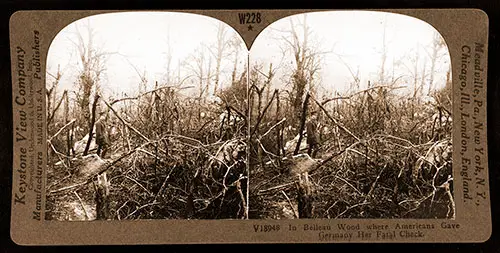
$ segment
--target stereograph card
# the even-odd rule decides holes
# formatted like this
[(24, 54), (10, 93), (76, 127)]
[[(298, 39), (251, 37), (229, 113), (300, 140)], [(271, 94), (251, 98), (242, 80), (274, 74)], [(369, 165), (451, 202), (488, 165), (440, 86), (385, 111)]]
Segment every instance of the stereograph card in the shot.
[(488, 16), (479, 9), (386, 9), (380, 10), (176, 10), (154, 11), (18, 11), (10, 17), (13, 118), (13, 174), (11, 236), (16, 243), (24, 245), (250, 243), (443, 242), (479, 242), (487, 240), (491, 234), (486, 111), (487, 106)]

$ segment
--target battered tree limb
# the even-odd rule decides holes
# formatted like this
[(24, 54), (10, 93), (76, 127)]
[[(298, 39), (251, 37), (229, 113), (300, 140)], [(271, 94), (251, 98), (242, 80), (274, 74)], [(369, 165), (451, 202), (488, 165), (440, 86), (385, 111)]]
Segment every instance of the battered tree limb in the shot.
[(362, 202), (351, 206), (347, 208), (342, 212), (335, 217), (335, 219), (339, 218), (340, 217), (346, 213), (350, 210), (351, 210), (357, 207), (371, 204), (371, 202)]
[(54, 118), (56, 112), (59, 108), (62, 103), (62, 102), (67, 96), (67, 91), (64, 91), (62, 96), (58, 102), (56, 106), (52, 111), (51, 114), (49, 111), (49, 114), (47, 118), (47, 125), (49, 125), (53, 119), (53, 116)]
[[(266, 131), (265, 133), (258, 138), (260, 140), (267, 135), (274, 129), (280, 125), (287, 120), (285, 119), (287, 118), (284, 118), (280, 120)], [(278, 156), (279, 154), (279, 149), (278, 151)]]
[(121, 117), (113, 108), (113, 107), (104, 100), (103, 100), (104, 102), (108, 107), (122, 123), (128, 128), (133, 131), (146, 141), (149, 142), (151, 141), (139, 131), (132, 126)]
[(160, 188), (156, 194), (154, 199), (153, 202), (156, 202), (158, 197), (161, 195), (167, 183), (167, 181), (170, 177), (171, 174), (176, 168), (175, 164), (170, 170), (164, 180)]
[(244, 212), (243, 219), (248, 219), (248, 207), (246, 203), (246, 199), (242, 191), (241, 186), (240, 180), (237, 180), (236, 183), (236, 187), (238, 192), (241, 199)]
[(67, 190), (68, 190), (81, 186), (88, 184), (88, 183), (92, 181), (85, 181), (83, 182), (82, 182), (72, 185), (60, 188), (61, 189), (54, 190), (49, 192), (49, 195), (52, 194), (60, 192)]
[(387, 165), (386, 163), (382, 169), (381, 169), (372, 185), (369, 191), (365, 197), (364, 203), (365, 202), (367, 202), (367, 200), (373, 192), (375, 188), (377, 183), (380, 178), (381, 175), (387, 166)]
[[(66, 155), (69, 157), (71, 155), (71, 150), (73, 145), (72, 141), (70, 137), (71, 135), (70, 131), (66, 131), (66, 146), (67, 144)], [(64, 112), (64, 119), (63, 119), (65, 124), (68, 124), (69, 106), (69, 100), (67, 95), (65, 95)], [(63, 91), (67, 94), (67, 90)], [(69, 162), (69, 158), (68, 159), (68, 164)]]
[(354, 143), (353, 143), (347, 147), (335, 153), (331, 152), (327, 154), (324, 154), (322, 157), (314, 167), (309, 170), (310, 174), (311, 173), (316, 170), (323, 166), (324, 166), (330, 161), (340, 156), (350, 149), (351, 151), (353, 147), (362, 143), (359, 141)]
[[(277, 148), (277, 152), (279, 157), (281, 157), (282, 153), (283, 154), (285, 153), (280, 151), (282, 151), (282, 138), (281, 140), (282, 127), (279, 127), (276, 132)], [(277, 93), (276, 100), (276, 108), (275, 119), (276, 123), (275, 126), (280, 125), (280, 120), (279, 122), (280, 114), (280, 107), (279, 90), (277, 89), (274, 91)], [(281, 166), (281, 161), (282, 160), (278, 159), (279, 166)], [(282, 119), (285, 120), (286, 120), (286, 118)]]
[(313, 97), (312, 98), (312, 99), (322, 110), (329, 119), (336, 125), (344, 131), (350, 135), (355, 139), (358, 141), (360, 141), (360, 138), (359, 138), (346, 128), (342, 125), (330, 115), (324, 107)]
[(258, 195), (262, 194), (269, 191), (277, 190), (283, 188), (285, 188), (297, 183), (297, 181), (294, 181), (280, 185), (272, 187), (267, 189), (261, 190), (258, 191)]
[(257, 129), (267, 110), (272, 103), (274, 99), (274, 98), (277, 94), (277, 89), (273, 94), (271, 98), (266, 106), (262, 112), (260, 113), (256, 123), (253, 129), (253, 130), (250, 135), (250, 139), (255, 133)]
[(450, 185), (449, 183), (450, 179), (444, 183), (443, 186), (445, 189), (446, 193), (449, 198), (451, 207), (452, 215), (451, 219), (455, 219), (456, 215), (456, 205), (454, 200), (453, 195), (450, 190)]
[(352, 97), (350, 96), (338, 96), (340, 97), (335, 97), (327, 99), (321, 102), (321, 105), (324, 105), (332, 101), (338, 100), (349, 99)]
[(72, 120), (58, 130), (53, 136), (49, 138), (49, 141), (51, 141), (62, 132), (68, 127), (76, 121), (76, 119), (72, 119)]
[(76, 191), (73, 191), (73, 192), (76, 196), (78, 199), (83, 210), (86, 217), (86, 220), (90, 220), (90, 217), (86, 208), (82, 200)]
[(111, 106), (115, 104), (116, 103), (129, 100), (135, 100), (139, 99), (144, 96), (155, 92), (160, 91), (164, 89), (175, 88), (179, 90), (183, 89), (192, 88), (195, 86), (187, 86), (183, 87), (173, 86), (163, 86), (158, 88), (157, 88), (143, 93), (135, 97), (126, 97), (114, 100), (110, 103)]
[(137, 148), (132, 150), (127, 153), (124, 154), (111, 162), (106, 164), (97, 172), (87, 177), (87, 180), (78, 183), (73, 185), (68, 186), (55, 190), (49, 192), (49, 194), (57, 193), (63, 191), (75, 188), (81, 186), (85, 185), (92, 182), (94, 177), (103, 173), (114, 166), (118, 162), (134, 153), (140, 149), (140, 147)]
[(233, 106), (229, 104), (226, 103), (226, 104), (229, 108), (235, 112), (245, 121), (247, 120), (246, 116)]
[(363, 93), (366, 92), (376, 89), (382, 88), (399, 89), (407, 87), (405, 86), (399, 86), (395, 87), (392, 85), (380, 85), (382, 86), (377, 86), (362, 90), (359, 91), (351, 95), (345, 96), (340, 96), (327, 99), (326, 99), (320, 103), (324, 106), (324, 105), (332, 101), (339, 100), (349, 99), (353, 98), (353, 97)]
[[(235, 112), (236, 112), (246, 123), (247, 119), (246, 115), (241, 112), (236, 108), (228, 102), (226, 96), (219, 96), (219, 97), (224, 103), (226, 107), (228, 107)], [(238, 101), (237, 103), (239, 103)]]
[(299, 218), (299, 216), (295, 210), (295, 209), (291, 201), (287, 195), (282, 189), (281, 192), (285, 197), (287, 200), (288, 204), (289, 204), (291, 209), (293, 213), (295, 218)]

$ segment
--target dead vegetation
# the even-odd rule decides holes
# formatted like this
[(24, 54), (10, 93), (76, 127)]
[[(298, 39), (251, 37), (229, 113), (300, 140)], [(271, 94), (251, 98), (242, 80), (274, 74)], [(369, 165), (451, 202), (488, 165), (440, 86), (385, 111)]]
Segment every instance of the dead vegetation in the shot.
[[(259, 80), (262, 70), (257, 69), (249, 75), (252, 86), (250, 97), (250, 108), (259, 108), (251, 114), (250, 173), (250, 217), (261, 219), (316, 218), (455, 218), (455, 207), (453, 195), (452, 160), (452, 106), (451, 81), (449, 67), (445, 79), (442, 71), (438, 80), (437, 62), (447, 54), (443, 39), (436, 32), (428, 47), (433, 54), (420, 54), (417, 50), (411, 51), (406, 59), (392, 62), (392, 73), (387, 68), (387, 56), (391, 49), (386, 44), (386, 31), (384, 23), (379, 75), (366, 83), (361, 83), (359, 73), (346, 63), (341, 55), (320, 50), (320, 43), (314, 40), (313, 27), (309, 26), (306, 14), (290, 20), (290, 29), (275, 30), (285, 45), (284, 54), (288, 54), (290, 62), (288, 75), (283, 78), (288, 85), (263, 100), (260, 90), (265, 90), (269, 81)], [(335, 54), (353, 78), (347, 89), (341, 92), (335, 90), (336, 83), (323, 83), (321, 74), (332, 70), (323, 68), (325, 54)], [(403, 74), (395, 75), (397, 64), (404, 65)], [(431, 61), (430, 69), (426, 64), (427, 59)]]
[[(52, 73), (46, 87), (48, 152), (46, 220), (215, 219), (372, 218), (455, 218), (452, 170), (452, 126), (451, 83), (449, 71), (445, 83), (439, 84), (434, 75), (437, 53), (442, 51), (443, 43), (434, 42), (430, 69), (419, 69), (417, 53), (404, 82), (385, 73), (386, 51), (382, 54), (380, 75), (377, 82), (360, 85), (360, 79), (341, 58), (353, 77), (349, 90), (343, 93), (319, 92), (320, 88), (329, 89), (322, 78), (323, 55), (312, 39), (305, 14), (300, 23), (290, 22), (290, 29), (276, 32), (290, 63), (287, 67), (238, 59), (242, 46), (237, 36), (229, 37), (222, 25), (217, 26), (217, 43), (210, 46), (201, 43), (183, 63), (179, 62), (177, 75), (173, 73), (169, 44), (165, 82), (152, 81), (134, 67), (141, 80), (136, 94), (103, 94), (100, 84), (105, 75), (106, 58), (111, 54), (94, 49), (91, 29), (87, 43), (80, 35), (77, 45), (82, 67), (75, 80), (75, 90), (58, 90), (62, 72)], [(103, 114), (109, 140), (106, 155), (99, 156), (94, 127)], [(230, 78), (223, 78), (222, 70), (229, 67)], [(244, 69), (238, 65), (245, 61)]]
[[(320, 110), (320, 117), (317, 123), (320, 127), (321, 144), (316, 159), (309, 158), (304, 148), (295, 156), (291, 153), (281, 153), (276, 143), (280, 142), (272, 138), (263, 142), (268, 144), (262, 148), (279, 155), (263, 163), (256, 162), (257, 155), (249, 162), (257, 164), (250, 170), (251, 185), (250, 192), (251, 218), (298, 218), (305, 212), (305, 217), (316, 218), (455, 218), (455, 208), (453, 196), (451, 129), (452, 129), (450, 85), (445, 89), (435, 92), (429, 102), (424, 102), (417, 98), (408, 98), (397, 93), (398, 87), (388, 86), (377, 86), (345, 96), (340, 99), (326, 99), (320, 102), (312, 95), (310, 99), (309, 110)], [(295, 141), (291, 143), (292, 148), (299, 147)]]
[[(95, 142), (88, 142), (88, 135), (78, 129), (74, 119), (58, 129), (51, 125), (49, 131), (50, 139), (48, 181), (48, 219), (93, 219), (95, 210), (105, 209), (103, 215), (97, 215), (97, 219), (165, 219), (188, 218), (244, 218), (247, 214), (246, 194), (247, 182), (245, 159), (246, 140), (245, 135), (246, 127), (244, 118), (237, 116), (245, 111), (237, 97), (233, 97), (231, 101), (212, 102), (184, 97), (176, 87), (162, 86), (136, 97), (107, 101), (102, 98), (101, 107), (94, 107), (92, 114), (100, 110), (106, 113), (111, 145), (109, 156), (102, 158), (94, 154), (96, 147)], [(68, 136), (76, 142), (68, 149), (65, 144)], [(242, 85), (234, 84), (233, 89), (238, 89)], [(93, 212), (89, 210), (89, 206), (93, 206)], [(79, 211), (79, 215), (70, 213)], [(223, 91), (221, 97), (226, 98)], [(67, 208), (71, 204), (75, 208)]]

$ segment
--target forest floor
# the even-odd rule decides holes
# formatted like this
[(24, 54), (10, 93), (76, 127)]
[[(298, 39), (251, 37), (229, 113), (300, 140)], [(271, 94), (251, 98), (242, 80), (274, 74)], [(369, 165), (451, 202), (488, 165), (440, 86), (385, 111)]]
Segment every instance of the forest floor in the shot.
[[(427, 168), (420, 170), (417, 181), (411, 182), (411, 169), (394, 167), (394, 164), (379, 162), (379, 166), (375, 164), (364, 166), (362, 156), (345, 153), (309, 172), (309, 180), (312, 191), (311, 196), (313, 200), (313, 218), (454, 218), (454, 207), (452, 182), (449, 177), (451, 173), (451, 157), (438, 169)], [(280, 166), (275, 162), (269, 162), (263, 165), (258, 164), (250, 170), (250, 185), (251, 218), (262, 219), (289, 219), (298, 218), (298, 177), (294, 174), (289, 172), (291, 164), (284, 162)], [(436, 144), (430, 143), (421, 150), (428, 149)], [(318, 157), (326, 155), (324, 151), (319, 151)]]
[(72, 221), (87, 220), (94, 220), (96, 216), (95, 191), (92, 183), (87, 184), (67, 190), (61, 190), (61, 189), (82, 183), (82, 179), (72, 176), (72, 175), (65, 166), (60, 165), (58, 166), (48, 166), (47, 176), (47, 181), (52, 183), (47, 186), (46, 216), (46, 220)]

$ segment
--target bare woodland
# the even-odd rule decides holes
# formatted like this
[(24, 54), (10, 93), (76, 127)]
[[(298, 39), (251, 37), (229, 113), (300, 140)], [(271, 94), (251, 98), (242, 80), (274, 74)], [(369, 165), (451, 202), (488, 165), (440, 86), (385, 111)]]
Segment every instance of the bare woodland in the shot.
[[(190, 56), (178, 65), (189, 72), (189, 76), (181, 76), (173, 71), (172, 64), (167, 56), (166, 79), (164, 83), (147, 79), (144, 73), (136, 69), (141, 78), (140, 89), (137, 96), (105, 97), (101, 92), (100, 85), (101, 75), (105, 72), (106, 58), (113, 55), (108, 52), (102, 52), (92, 44), (93, 29), (87, 26), (88, 41), (80, 36), (77, 45), (81, 67), (73, 99), (68, 99), (70, 91), (66, 90), (55, 95), (62, 72), (48, 73), (52, 81), (47, 83), (47, 123), (49, 140), (48, 155), (48, 219), (67, 220), (118, 219), (166, 219), (189, 218), (209, 219), (228, 218), (238, 219), (248, 217), (246, 157), (246, 70), (237, 64), (243, 56), (241, 40), (229, 34), (226, 25), (220, 23), (217, 28), (217, 43), (213, 45), (200, 45)], [(95, 121), (103, 114), (109, 145), (106, 157), (97, 156)], [(230, 84), (224, 89), (220, 89), (221, 62), (223, 57), (233, 63)], [(196, 93), (187, 95), (181, 91), (196, 87)], [(147, 90), (147, 82), (154, 82), (154, 88)]]
[[(449, 67), (444, 79), (437, 79), (437, 63), (447, 49), (442, 39), (437, 32), (425, 55), (414, 54), (407, 65), (406, 83), (387, 68), (385, 39), (377, 78), (361, 84), (359, 74), (346, 64), (352, 79), (346, 92), (327, 92), (321, 77), (325, 52), (318, 50), (318, 42), (312, 39), (314, 28), (303, 15), (290, 20), (287, 30), (276, 31), (276, 41), (291, 58), (291, 68), (264, 62), (246, 61), (247, 53), (240, 39), (230, 33), (225, 25), (219, 24), (214, 35), (216, 44), (202, 44), (181, 62), (172, 62), (168, 55), (174, 49), (166, 45), (167, 61), (164, 80), (148, 80), (143, 69), (134, 68), (140, 77), (139, 92), (133, 96), (122, 94), (103, 94), (101, 84), (106, 72), (106, 61), (115, 54), (104, 51), (93, 43), (94, 32), (90, 26), (74, 45), (78, 53), (80, 67), (72, 89), (61, 89), (60, 81), (65, 71), (48, 72), (46, 92), (48, 155), (46, 220), (200, 219), (279, 219), (314, 218), (455, 218), (452, 170), (452, 128), (451, 79)], [(103, 121), (108, 142), (106, 155), (99, 154), (95, 123)]]
[[(290, 20), (288, 30), (276, 31), (292, 56), (293, 67), (288, 74), (288, 89), (279, 89), (269, 92), (269, 84), (274, 72), (273, 66), (260, 69), (256, 66), (250, 74), (250, 97), (252, 121), (250, 152), (250, 218), (268, 219), (325, 218), (454, 218), (455, 212), (452, 184), (452, 148), (451, 137), (452, 129), (451, 82), (449, 66), (443, 88), (434, 89), (436, 68), (439, 54), (446, 47), (440, 36), (435, 34), (427, 55), (413, 55), (411, 61), (414, 65), (406, 66), (408, 85), (402, 86), (398, 76), (385, 70), (387, 48), (384, 34), (378, 77), (364, 85), (360, 83), (359, 75), (348, 66), (352, 77), (349, 90), (342, 93), (319, 93), (321, 86), (322, 55), (311, 38), (314, 29), (305, 16)], [(401, 89), (411, 87), (410, 92), (402, 93)], [(419, 57), (423, 58), (424, 64), (419, 64)], [(311, 153), (311, 143), (316, 146)]]

